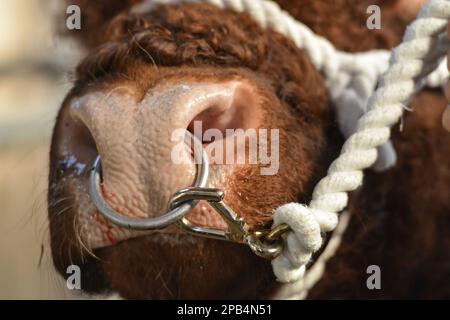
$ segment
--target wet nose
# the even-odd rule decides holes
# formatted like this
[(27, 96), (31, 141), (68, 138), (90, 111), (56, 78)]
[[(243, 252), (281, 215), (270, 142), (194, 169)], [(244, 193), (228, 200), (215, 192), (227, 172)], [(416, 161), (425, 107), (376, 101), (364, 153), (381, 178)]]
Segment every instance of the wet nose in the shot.
[[(169, 198), (176, 190), (193, 185), (196, 173), (196, 168), (192, 161), (183, 161), (173, 158), (180, 156), (179, 151), (189, 152), (188, 148), (180, 148), (184, 143), (184, 135), (179, 134), (180, 130), (191, 129), (195, 121), (201, 121), (203, 131), (212, 128), (223, 131), (228, 128), (243, 127), (249, 126), (252, 119), (247, 107), (252, 94), (249, 88), (239, 81), (230, 81), (221, 83), (197, 83), (187, 82), (155, 86), (139, 99), (131, 88), (123, 87), (94, 91), (74, 99), (70, 106), (71, 117), (87, 129), (94, 140), (97, 151), (102, 158), (103, 194), (106, 200), (113, 209), (125, 215), (133, 217), (149, 217), (158, 215), (166, 210)], [(185, 154), (184, 160), (191, 159), (190, 154)]]

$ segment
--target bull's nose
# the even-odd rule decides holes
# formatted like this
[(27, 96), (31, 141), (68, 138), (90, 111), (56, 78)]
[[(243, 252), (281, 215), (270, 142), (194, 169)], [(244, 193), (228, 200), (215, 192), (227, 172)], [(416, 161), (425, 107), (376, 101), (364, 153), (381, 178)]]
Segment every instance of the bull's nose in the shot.
[(221, 130), (234, 127), (248, 127), (252, 121), (246, 107), (252, 94), (249, 87), (238, 81), (230, 81), (225, 83), (211, 84), (190, 82), (167, 85), (159, 85), (152, 88), (140, 101), (132, 88), (122, 87), (91, 92), (75, 99), (71, 102), (70, 111), (72, 118), (81, 123), (88, 129), (95, 143), (98, 152), (102, 159), (104, 197), (113, 209), (125, 215), (136, 217), (148, 217), (158, 215), (166, 210), (169, 198), (176, 190), (192, 185), (195, 178), (196, 169), (193, 163), (174, 159), (174, 150), (184, 143), (184, 136), (174, 135), (178, 130), (189, 128), (194, 120), (203, 121), (203, 129), (214, 128)]

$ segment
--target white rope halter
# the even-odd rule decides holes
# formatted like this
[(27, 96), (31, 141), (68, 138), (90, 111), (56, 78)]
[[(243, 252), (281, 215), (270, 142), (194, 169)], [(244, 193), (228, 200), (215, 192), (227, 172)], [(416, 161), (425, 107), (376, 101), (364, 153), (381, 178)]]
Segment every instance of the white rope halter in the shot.
[[(330, 165), (327, 175), (316, 185), (309, 205), (290, 203), (281, 206), (275, 210), (273, 227), (286, 222), (292, 229), (285, 238), (285, 248), (283, 254), (272, 261), (274, 273), (280, 282), (293, 282), (302, 278), (305, 272), (306, 266), (313, 254), (319, 250), (323, 242), (322, 234), (333, 231), (338, 226), (338, 214), (348, 205), (348, 192), (355, 190), (362, 184), (363, 171), (376, 163), (376, 169), (385, 169), (395, 164), (395, 153), (390, 142), (390, 129), (401, 117), (408, 99), (424, 85), (437, 86), (443, 84), (448, 75), (446, 64), (441, 61), (447, 49), (446, 37), (444, 33), (450, 14), (450, 0), (430, 0), (422, 9), (417, 19), (407, 29), (402, 43), (390, 53), (384, 50), (353, 54), (339, 51), (326, 39), (313, 33), (308, 27), (297, 21), (274, 2), (266, 0), (151, 0), (137, 5), (131, 11), (135, 13), (149, 12), (157, 4), (176, 4), (186, 2), (200, 2), (214, 4), (220, 8), (249, 13), (262, 27), (274, 29), (289, 38), (299, 47), (306, 51), (317, 69), (324, 74), (328, 88), (336, 109), (337, 119), (343, 132), (347, 139), (338, 158)], [(305, 290), (311, 286), (323, 272), (324, 266), (330, 252), (319, 265), (315, 264), (315, 274)], [(382, 73), (378, 89), (373, 92)], [(336, 248), (339, 241), (331, 239)]]

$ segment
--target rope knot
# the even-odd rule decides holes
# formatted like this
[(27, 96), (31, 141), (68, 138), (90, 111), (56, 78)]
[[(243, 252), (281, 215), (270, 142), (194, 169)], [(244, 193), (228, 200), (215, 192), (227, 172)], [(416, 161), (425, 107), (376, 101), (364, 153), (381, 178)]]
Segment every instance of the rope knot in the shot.
[(298, 203), (288, 203), (276, 209), (274, 213), (274, 226), (284, 223), (288, 224), (291, 228), (293, 232), (288, 233), (285, 240), (286, 245), (283, 254), (272, 261), (276, 277), (279, 281), (286, 282), (296, 281), (303, 275), (306, 263), (311, 259), (313, 253), (317, 251), (322, 246), (321, 226), (313, 211), (306, 206)]

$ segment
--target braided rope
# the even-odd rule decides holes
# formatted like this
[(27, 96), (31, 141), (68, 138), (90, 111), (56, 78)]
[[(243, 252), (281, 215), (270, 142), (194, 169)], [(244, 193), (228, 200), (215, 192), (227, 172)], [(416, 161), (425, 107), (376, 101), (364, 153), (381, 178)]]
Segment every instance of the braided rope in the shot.
[[(423, 81), (419, 81), (436, 69), (440, 58), (444, 56), (447, 47), (442, 34), (450, 17), (450, 0), (430, 0), (422, 9), (417, 19), (407, 29), (402, 43), (392, 53), (389, 64), (389, 69), (382, 77), (379, 88), (372, 94), (379, 77), (387, 68), (388, 51), (378, 50), (365, 53), (353, 54), (337, 51), (329, 41), (322, 37), (314, 34), (309, 28), (297, 21), (271, 0), (152, 0), (138, 5), (132, 10), (136, 13), (147, 12), (160, 4), (175, 4), (183, 2), (204, 2), (216, 5), (220, 8), (249, 13), (261, 26), (274, 29), (294, 41), (296, 45), (307, 52), (316, 68), (322, 72), (326, 78), (331, 97), (337, 106), (339, 119), (339, 111), (345, 110), (341, 126), (347, 139), (338, 158), (332, 163), (326, 176), (316, 185), (309, 206), (297, 203), (288, 203), (274, 210), (274, 227), (283, 223), (288, 223), (292, 230), (285, 237), (285, 248), (282, 255), (272, 261), (274, 272), (280, 282), (293, 282), (303, 277), (306, 265), (322, 245), (322, 233), (333, 231), (338, 223), (338, 214), (348, 205), (348, 192), (355, 190), (362, 184), (363, 170), (373, 165), (377, 160), (379, 153), (390, 154), (391, 163), (383, 166), (392, 165), (392, 146), (389, 141), (391, 128), (403, 114), (405, 102), (424, 84), (441, 84), (447, 75), (446, 69), (441, 66), (431, 77)], [(360, 120), (349, 121), (355, 128), (345, 127), (345, 114), (352, 111), (344, 108), (353, 102), (360, 108), (354, 116)]]
[[(417, 89), (418, 85), (414, 78), (426, 75), (423, 69), (433, 70), (437, 64), (428, 60), (428, 52), (437, 53), (442, 56), (445, 52), (439, 49), (439, 39), (437, 35), (445, 29), (450, 15), (450, 2), (446, 0), (431, 0), (421, 11), (417, 20), (408, 27), (402, 43), (392, 53), (389, 70), (382, 76), (381, 85), (369, 100), (369, 111), (359, 119), (357, 131), (347, 139), (342, 149), (341, 154), (330, 166), (327, 176), (320, 181), (315, 188), (312, 199), (308, 208), (300, 204), (287, 204), (277, 209), (274, 218), (274, 224), (287, 223), (293, 226), (294, 233), (287, 236), (286, 253), (273, 261), (274, 272), (279, 279), (286, 282), (296, 280), (300, 277), (305, 265), (309, 260), (312, 254), (320, 248), (321, 242), (320, 232), (327, 232), (334, 228), (337, 220), (336, 213), (342, 211), (347, 204), (347, 192), (354, 190), (362, 183), (362, 170), (369, 167), (376, 159), (376, 148), (387, 141), (390, 135), (390, 127), (396, 123), (402, 115), (404, 110), (403, 103), (408, 100)], [(309, 218), (300, 228), (296, 223)]]
[(344, 210), (340, 215), (338, 224), (326, 246), (323, 251), (311, 267), (307, 271), (303, 277), (297, 281), (291, 283), (287, 283), (280, 287), (279, 291), (272, 297), (275, 299), (301, 300), (306, 298), (310, 289), (321, 279), (323, 274), (324, 274), (326, 265), (330, 258), (334, 256), (342, 241), (343, 236), (353, 214), (348, 210)]

